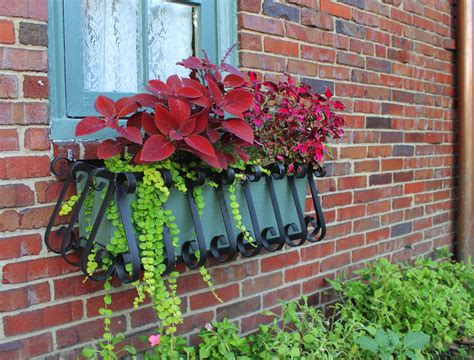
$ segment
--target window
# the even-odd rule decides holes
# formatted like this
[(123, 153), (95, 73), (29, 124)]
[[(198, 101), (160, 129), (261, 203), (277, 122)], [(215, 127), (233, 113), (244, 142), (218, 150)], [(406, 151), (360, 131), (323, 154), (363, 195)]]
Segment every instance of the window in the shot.
[[(201, 49), (205, 49), (214, 61), (218, 61), (221, 54), (236, 42), (236, 7), (235, 0), (181, 0), (177, 1), (163, 0), (49, 0), (49, 62), (50, 84), (51, 136), (53, 140), (74, 140), (74, 129), (76, 124), (82, 117), (96, 114), (93, 105), (98, 95), (102, 94), (114, 99), (144, 91), (147, 80), (157, 78), (164, 79), (173, 72), (183, 76), (187, 75), (185, 69), (176, 65), (176, 62), (191, 55), (202, 55)], [(106, 131), (90, 136), (89, 140), (113, 136), (111, 132)]]

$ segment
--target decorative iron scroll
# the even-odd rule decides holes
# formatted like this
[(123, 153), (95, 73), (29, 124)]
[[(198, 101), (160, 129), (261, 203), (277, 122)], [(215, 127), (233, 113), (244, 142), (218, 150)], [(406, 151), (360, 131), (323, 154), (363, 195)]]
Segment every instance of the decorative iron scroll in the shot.
[[(253, 244), (246, 243), (243, 231), (235, 234), (224, 192), (224, 187), (237, 181), (235, 169), (228, 169), (218, 174), (196, 169), (197, 179), (187, 183), (187, 202), (189, 206), (195, 238), (185, 241), (181, 246), (181, 256), (176, 256), (169, 229), (164, 225), (163, 234), (166, 272), (172, 271), (178, 261), (184, 262), (188, 268), (194, 269), (204, 265), (207, 259), (211, 257), (221, 263), (233, 260), (239, 252), (244, 257), (256, 256), (262, 249), (272, 252), (282, 249), (285, 245), (292, 247), (301, 246), (305, 241), (314, 242), (322, 240), (326, 233), (326, 226), (314, 177), (323, 177), (326, 172), (322, 169), (312, 169), (301, 165), (295, 166), (295, 175), (288, 176), (283, 165), (275, 164), (267, 168), (272, 175), (264, 174), (258, 166), (251, 165), (247, 167), (241, 184), (247, 209), (250, 217), (251, 226), (248, 230), (254, 240)], [(45, 233), (45, 242), (49, 250), (62, 255), (67, 262), (80, 268), (86, 274), (87, 259), (96, 245), (95, 258), (104, 270), (91, 276), (94, 280), (102, 280), (114, 273), (124, 283), (129, 283), (137, 280), (141, 271), (140, 258), (137, 236), (131, 221), (131, 210), (125, 196), (135, 193), (137, 183), (141, 178), (141, 174), (123, 172), (113, 173), (102, 167), (81, 161), (70, 161), (64, 158), (57, 158), (52, 161), (51, 166), (52, 173), (65, 180)], [(193, 194), (193, 188), (204, 185), (206, 178), (212, 178), (219, 186), (215, 189), (225, 233), (214, 237), (207, 248), (201, 219)], [(95, 243), (97, 234), (105, 215), (107, 207), (114, 198), (124, 229), (129, 252), (112, 255), (104, 246)], [(261, 229), (256, 211), (251, 184), (263, 180), (265, 181), (271, 204), (268, 211), (272, 211), (277, 225)], [(80, 212), (90, 191), (105, 193), (102, 198), (88, 237), (78, 236), (76, 230)], [(279, 201), (273, 183), (283, 179), (287, 178), (299, 223), (285, 224), (281, 214)], [(54, 236), (52, 231), (70, 186), (84, 181), (84, 187), (70, 215), (68, 224), (58, 227)], [(306, 178), (310, 189), (312, 202), (316, 216), (304, 216), (304, 204), (300, 203), (295, 178)], [(160, 170), (166, 186), (171, 188), (172, 182), (171, 174), (166, 170)], [(131, 264), (126, 271), (126, 264)]]

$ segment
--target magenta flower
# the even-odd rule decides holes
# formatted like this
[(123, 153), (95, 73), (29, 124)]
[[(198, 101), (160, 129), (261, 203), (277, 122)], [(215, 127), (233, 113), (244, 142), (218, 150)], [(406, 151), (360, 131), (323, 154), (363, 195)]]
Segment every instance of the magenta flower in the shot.
[(149, 342), (152, 347), (153, 347), (159, 344), (160, 342), (160, 334), (155, 334), (157, 335), (150, 335), (148, 339)]

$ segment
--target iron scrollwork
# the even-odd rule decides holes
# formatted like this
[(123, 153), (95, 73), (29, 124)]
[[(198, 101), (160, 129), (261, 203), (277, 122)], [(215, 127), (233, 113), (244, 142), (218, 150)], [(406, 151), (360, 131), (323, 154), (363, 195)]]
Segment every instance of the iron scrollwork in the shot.
[[(259, 166), (252, 165), (248, 166), (242, 176), (236, 177), (236, 170), (229, 169), (219, 174), (208, 173), (200, 169), (196, 170), (196, 178), (187, 182), (188, 191), (186, 197), (191, 217), (193, 238), (184, 241), (181, 246), (181, 256), (176, 255), (169, 229), (164, 224), (163, 237), (166, 272), (173, 271), (178, 261), (184, 262), (187, 267), (194, 269), (204, 265), (208, 258), (213, 258), (218, 262), (227, 262), (233, 260), (239, 252), (243, 257), (252, 257), (258, 255), (262, 249), (272, 252), (280, 250), (286, 245), (290, 247), (300, 246), (307, 241), (312, 242), (322, 241), (326, 233), (326, 226), (314, 177), (322, 177), (326, 174), (323, 169), (314, 169), (301, 165), (295, 165), (294, 175), (287, 175), (285, 167), (281, 164), (273, 164), (263, 173)], [(142, 174), (126, 173), (113, 173), (102, 167), (98, 167), (82, 161), (70, 161), (64, 158), (59, 158), (52, 161), (51, 170), (57, 177), (64, 178), (64, 183), (45, 233), (45, 243), (50, 250), (64, 257), (67, 262), (80, 268), (85, 274), (89, 256), (93, 253), (96, 260), (101, 266), (102, 271), (93, 275), (92, 279), (101, 280), (114, 274), (125, 284), (138, 280), (141, 269), (139, 248), (136, 231), (132, 223), (131, 207), (126, 197), (134, 192)], [(207, 246), (202, 221), (195, 201), (193, 189), (204, 185), (207, 178), (211, 178), (217, 185), (214, 191), (218, 202), (224, 233), (215, 235)], [(128, 252), (112, 255), (103, 244), (109, 239), (97, 239), (107, 208), (112, 200), (116, 202), (120, 220), (123, 225), (128, 248)], [(242, 190), (242, 206), (248, 211), (249, 227), (246, 235), (242, 230), (236, 234), (229, 210), (225, 187), (239, 180)], [(270, 200), (266, 209), (272, 213), (276, 226), (269, 226), (262, 228), (252, 190), (252, 184), (263, 180)], [(90, 192), (95, 193), (102, 192), (101, 200), (88, 234), (77, 235), (78, 220), (86, 199)], [(281, 212), (281, 206), (274, 183), (287, 178), (297, 220), (286, 224)], [(53, 231), (70, 186), (80, 183), (84, 184), (66, 225), (59, 226)], [(306, 178), (315, 215), (305, 215), (304, 208), (295, 182)], [(172, 186), (171, 174), (166, 170), (161, 170), (166, 187)], [(249, 233), (252, 241), (247, 240)], [(80, 253), (79, 259), (74, 253)]]

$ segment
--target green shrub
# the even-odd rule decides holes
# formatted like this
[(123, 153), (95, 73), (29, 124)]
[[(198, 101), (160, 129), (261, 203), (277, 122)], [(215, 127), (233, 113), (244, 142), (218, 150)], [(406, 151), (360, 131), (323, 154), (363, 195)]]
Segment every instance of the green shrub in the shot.
[(464, 337), (472, 337), (474, 333), (474, 319), (473, 315), (474, 305), (474, 273), (472, 264), (467, 264), (452, 262), (438, 262), (431, 260), (418, 259), (413, 266), (405, 264), (398, 265), (389, 263), (386, 259), (381, 259), (367, 267), (356, 271), (362, 278), (345, 282), (339, 281), (330, 281), (334, 288), (341, 292), (341, 303), (336, 307), (340, 315), (340, 321), (344, 322), (350, 319), (357, 319), (361, 322), (378, 328), (389, 329), (397, 333), (422, 332), (432, 337), (426, 352), (439, 353), (446, 351), (448, 345), (460, 340)]

